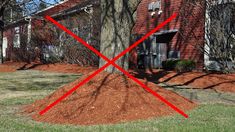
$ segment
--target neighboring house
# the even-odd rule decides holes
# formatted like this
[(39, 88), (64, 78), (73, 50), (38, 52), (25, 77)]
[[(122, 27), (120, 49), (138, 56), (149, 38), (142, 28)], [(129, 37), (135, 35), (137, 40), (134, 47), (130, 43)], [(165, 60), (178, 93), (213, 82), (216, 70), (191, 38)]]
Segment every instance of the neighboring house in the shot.
[[(131, 52), (138, 55), (138, 59), (135, 58), (135, 55), (131, 55), (130, 60), (136, 65), (150, 61), (154, 69), (162, 66), (162, 61), (173, 58), (176, 59), (190, 59), (195, 61), (199, 70), (210, 64), (211, 62), (210, 58), (201, 51), (205, 48), (206, 33), (206, 29), (209, 25), (205, 22), (207, 12), (205, 4), (205, 0), (142, 0), (137, 10), (137, 15), (136, 24), (133, 30), (133, 35), (136, 35), (138, 38), (145, 34), (169, 17), (174, 13), (178, 13), (178, 17), (157, 32), (137, 48), (136, 52)], [(27, 20), (23, 19), (13, 23), (7, 26), (4, 33), (4, 56), (8, 60), (18, 60), (14, 58), (19, 58), (18, 52), (27, 50), (30, 45), (31, 39), (33, 39), (31, 35), (34, 30), (41, 25), (48, 28), (43, 28), (43, 30), (50, 30), (50, 28), (57, 32), (57, 38), (63, 46), (65, 41), (68, 37), (67, 35), (55, 26), (45, 26), (46, 24), (34, 17), (35, 16), (41, 16), (50, 15), (58, 21), (73, 31), (99, 50), (99, 40), (101, 23), (100, 22), (100, 15), (99, 0), (66, 0), (52, 7), (47, 8), (33, 15), (32, 18)], [(92, 53), (87, 51), (80, 45), (81, 52), (80, 55), (81, 57), (75, 62), (81, 64), (98, 64), (98, 57)], [(49, 56), (49, 52), (60, 54), (63, 54), (63, 51), (58, 51), (57, 46), (56, 48), (50, 44), (48, 44), (46, 56)], [(92, 15), (84, 7), (91, 9), (91, 5), (93, 10)], [(69, 58), (72, 61), (78, 57), (74, 56)], [(44, 35), (46, 39), (51, 39), (49, 35)], [(27, 36), (26, 39), (22, 39), (22, 35)], [(25, 58), (23, 54), (21, 58)], [(77, 42), (73, 41), (76, 45)]]
[[(30, 59), (34, 60), (36, 56), (35, 56), (34, 52), (35, 48), (39, 48), (43, 54), (39, 57), (44, 60), (47, 60), (54, 56), (59, 57), (63, 55), (61, 54), (66, 54), (66, 58), (63, 58), (66, 62), (71, 63), (77, 63), (81, 65), (98, 65), (99, 58), (93, 53), (79, 44), (62, 30), (48, 21), (43, 18), (44, 16), (48, 15), (52, 17), (57, 21), (91, 44), (91, 45), (99, 50), (100, 26), (100, 6), (98, 0), (66, 0), (51, 7), (42, 10), (33, 15), (14, 22), (10, 24), (5, 27), (4, 36), (4, 50), (6, 53), (4, 56), (6, 60), (15, 61), (26, 61)], [(65, 48), (63, 51), (62, 48)], [(64, 50), (67, 50), (66, 53)]]

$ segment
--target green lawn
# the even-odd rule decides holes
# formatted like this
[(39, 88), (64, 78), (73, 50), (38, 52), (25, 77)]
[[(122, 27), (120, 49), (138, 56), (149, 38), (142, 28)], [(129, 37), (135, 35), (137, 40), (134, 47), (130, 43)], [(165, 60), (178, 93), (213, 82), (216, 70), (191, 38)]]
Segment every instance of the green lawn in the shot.
[[(193, 132), (191, 131), (200, 132), (204, 131), (213, 132), (235, 132), (235, 94), (218, 93), (208, 90), (205, 91), (188, 89), (178, 89), (166, 87), (177, 92), (185, 96), (201, 103), (201, 105), (195, 109), (187, 112), (190, 116), (188, 120), (179, 115), (158, 118), (154, 118), (149, 120), (143, 120), (131, 122), (112, 125), (81, 126), (63, 125), (55, 125), (36, 122), (27, 117), (17, 114), (21, 105), (30, 103), (36, 100), (44, 97), (52, 92), (59, 87), (74, 80), (81, 75), (69, 74), (53, 73), (29, 70), (31, 71), (20, 71), (13, 73), (0, 73), (0, 132), (19, 132), (30, 131), (34, 132), (55, 131), (61, 132), (62, 131), (99, 131), (147, 131), (173, 132), (177, 131), (182, 132)], [(191, 96), (193, 92), (193, 96)]]

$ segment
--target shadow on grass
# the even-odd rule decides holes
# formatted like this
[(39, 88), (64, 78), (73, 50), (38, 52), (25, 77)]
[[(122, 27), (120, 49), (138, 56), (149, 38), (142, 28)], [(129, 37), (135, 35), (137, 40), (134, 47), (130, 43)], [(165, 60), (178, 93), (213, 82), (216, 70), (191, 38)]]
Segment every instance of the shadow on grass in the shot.
[(25, 64), (16, 70), (28, 70), (38, 67), (36, 66), (44, 65), (46, 65), (41, 63), (35, 64), (26, 64), (28, 63)]

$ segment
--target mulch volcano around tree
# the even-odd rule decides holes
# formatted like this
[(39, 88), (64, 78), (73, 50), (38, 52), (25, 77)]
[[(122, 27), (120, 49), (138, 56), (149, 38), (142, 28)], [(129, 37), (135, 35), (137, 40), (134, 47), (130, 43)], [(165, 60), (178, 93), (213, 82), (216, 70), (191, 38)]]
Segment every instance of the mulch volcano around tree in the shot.
[[(41, 116), (39, 113), (42, 110), (76, 85), (82, 80), (88, 76), (87, 75), (59, 89), (52, 94), (48, 96), (43, 99), (39, 100), (34, 103), (23, 108), (24, 113), (28, 114), (36, 121), (60, 124), (94, 125), (97, 124), (111, 124), (142, 119), (146, 119), (163, 116), (169, 115), (178, 114), (178, 113), (146, 91), (130, 79), (122, 75), (116, 74), (111, 74), (103, 72), (96, 76), (88, 83), (87, 83), (75, 91), (74, 93)], [(196, 104), (177, 94), (171, 91), (166, 90), (160, 87), (155, 84), (149, 82), (145, 82), (145, 84), (158, 93), (170, 102), (182, 110), (185, 111), (192, 109), (197, 106)]]

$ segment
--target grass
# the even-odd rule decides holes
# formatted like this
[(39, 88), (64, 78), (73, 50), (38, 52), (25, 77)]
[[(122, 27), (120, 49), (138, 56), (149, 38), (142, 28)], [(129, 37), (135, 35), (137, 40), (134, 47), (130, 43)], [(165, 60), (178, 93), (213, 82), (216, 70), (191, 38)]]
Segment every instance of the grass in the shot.
[[(218, 98), (217, 94), (216, 94), (211, 91), (201, 92), (203, 91), (191, 91), (187, 89), (181, 89), (176, 92), (181, 93), (187, 96), (192, 92), (197, 93), (197, 97), (199, 101), (204, 103), (192, 111), (187, 112), (191, 118), (185, 119), (183, 117), (177, 114), (173, 116), (157, 118), (150, 119), (112, 125), (79, 126), (67, 125), (55, 125), (46, 123), (42, 123), (34, 121), (27, 117), (17, 114), (17, 111), (19, 111), (19, 107), (25, 104), (28, 104), (36, 100), (44, 97), (49, 94), (55, 90), (59, 87), (74, 80), (80, 76), (78, 75), (70, 74), (52, 73), (37, 71), (23, 71), (12, 73), (0, 73), (0, 132), (38, 132), (51, 131), (55, 132), (68, 131), (72, 131), (77, 132), (82, 131), (86, 132), (101, 131), (136, 131), (145, 131), (176, 132), (189, 132), (187, 131), (194, 132), (235, 132), (235, 109), (234, 94), (220, 93), (220, 97), (226, 97), (226, 100), (231, 100), (225, 103), (223, 98)], [(216, 99), (214, 102), (210, 100)]]

